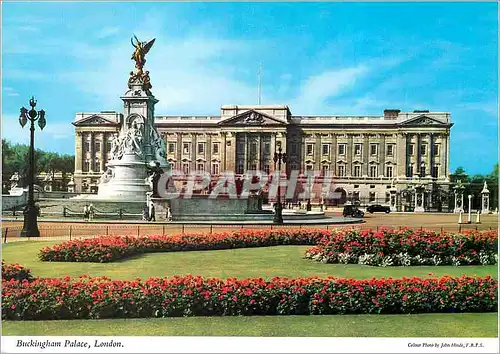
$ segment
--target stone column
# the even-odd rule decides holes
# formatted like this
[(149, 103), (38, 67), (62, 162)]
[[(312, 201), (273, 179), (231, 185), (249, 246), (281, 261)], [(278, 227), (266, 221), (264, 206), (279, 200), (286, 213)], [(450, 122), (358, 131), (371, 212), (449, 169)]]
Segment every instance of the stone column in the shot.
[(221, 133), (221, 140), (220, 153), (221, 163), (219, 167), (219, 172), (220, 174), (226, 170), (226, 151), (227, 147), (226, 138), (226, 133)]
[[(273, 162), (272, 158), (277, 150), (276, 145), (276, 133), (271, 133), (270, 154), (272, 163), (271, 161), (270, 164), (270, 173), (274, 171), (275, 171), (274, 160)], [(304, 150), (305, 149), (302, 149), (302, 154)], [(302, 163), (304, 163), (304, 160), (302, 160)], [(302, 139), (304, 139), (303, 137)]]
[(101, 143), (100, 162), (100, 172), (102, 172), (105, 170), (106, 156), (106, 142), (105, 137), (106, 139), (106, 134), (104, 133), (100, 133)]
[(419, 133), (417, 134), (416, 135), (416, 157), (417, 173), (420, 178), (421, 166), (421, 165), (423, 157), (421, 154), (421, 134)]
[(347, 162), (346, 165), (345, 173), (346, 177), (348, 177), (352, 176), (352, 171), (353, 151), (353, 138), (352, 134), (347, 134), (346, 155)]
[(191, 159), (192, 161), (190, 163), (190, 173), (196, 170), (196, 165), (198, 150), (197, 141), (198, 143), (197, 135), (196, 133), (192, 133), (191, 136)]
[(75, 145), (75, 172), (77, 173), (81, 173), (82, 171), (82, 165), (84, 157), (84, 136), (85, 135), (80, 132), (76, 132)]
[(369, 135), (367, 134), (363, 134), (362, 136), (363, 140), (362, 149), (362, 154), (361, 159), (362, 163), (361, 170), (362, 168), (361, 176), (364, 177), (368, 177), (369, 163), (368, 165), (369, 159)]
[(94, 171), (94, 161), (95, 157), (94, 138), (94, 132), (90, 132), (90, 164), (89, 173), (91, 173), (91, 175)]
[(332, 144), (330, 156), (331, 163), (331, 167), (330, 168), (334, 170), (330, 172), (333, 177), (337, 175), (337, 136), (336, 134), (332, 134)]
[(441, 134), (441, 141), (442, 141), (440, 154), (441, 160), (441, 177), (448, 179), (448, 175), (449, 171), (448, 172), (449, 160), (448, 158), (449, 154), (449, 150), (448, 135), (446, 134)]
[(321, 134), (314, 134), (315, 141), (315, 145), (314, 149), (315, 149), (313, 157), (315, 161), (313, 169), (321, 171), (322, 167), (322, 162), (321, 164), (322, 156), (322, 139)]
[(183, 138), (182, 140), (183, 134), (181, 133), (176, 133), (177, 141), (177, 154), (176, 158), (177, 162), (176, 163), (177, 167), (181, 172), (182, 170), (182, 165), (183, 143)]
[(379, 137), (379, 151), (377, 151), (377, 160), (379, 163), (379, 168), (378, 175), (381, 176), (385, 176), (385, 155), (386, 151), (385, 134), (380, 134)]
[(427, 150), (426, 169), (426, 177), (430, 177), (432, 176), (433, 158), (433, 144), (434, 144), (433, 140), (433, 136), (432, 132), (427, 134), (428, 145)]
[[(206, 147), (205, 156), (206, 162), (204, 163), (205, 165), (205, 171), (209, 172), (211, 175), (212, 171), (211, 165), (212, 163), (212, 134), (208, 133), (206, 135)], [(208, 163), (208, 167), (207, 165)]]
[(408, 148), (408, 143), (409, 135), (406, 133), (399, 133), (397, 136), (396, 152), (397, 160), (397, 170), (393, 172), (395, 172), (398, 179), (405, 179), (407, 167), (406, 168), (407, 157), (406, 159)]

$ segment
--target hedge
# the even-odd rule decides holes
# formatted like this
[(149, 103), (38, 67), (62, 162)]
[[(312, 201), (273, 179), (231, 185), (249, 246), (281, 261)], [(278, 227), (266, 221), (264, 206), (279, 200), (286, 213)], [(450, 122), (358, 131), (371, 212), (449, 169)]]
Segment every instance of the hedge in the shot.
[(39, 278), (31, 282), (14, 280), (4, 282), (2, 290), (2, 320), (47, 320), (70, 319), (133, 318), (190, 316), (284, 315), (361, 314), (399, 314), (453, 312), (496, 312), (498, 302), (497, 281), (491, 277), (478, 278), (462, 277), (382, 279), (361, 280), (334, 278), (300, 278), (296, 279), (276, 278), (269, 280), (258, 278), (240, 280), (230, 278), (225, 280), (190, 276), (167, 278), (151, 278), (145, 281), (113, 281), (105, 277), (93, 278), (87, 277), (50, 279)]

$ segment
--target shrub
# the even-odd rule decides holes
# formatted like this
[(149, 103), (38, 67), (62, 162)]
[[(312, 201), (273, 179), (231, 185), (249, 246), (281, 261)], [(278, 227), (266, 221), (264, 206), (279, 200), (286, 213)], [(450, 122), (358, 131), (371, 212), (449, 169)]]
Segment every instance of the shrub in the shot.
[(102, 277), (98, 278), (82, 277), (75, 279), (69, 277), (58, 279), (42, 278), (31, 281), (11, 280), (3, 284), (2, 295), (3, 304), (2, 320), (45, 320), (68, 319), (131, 318), (190, 316), (282, 315), (355, 314), (400, 314), (442, 312), (489, 312), (497, 310), (497, 281), (490, 277), (479, 278), (463, 277), (381, 279), (361, 280), (334, 278), (300, 278), (296, 279), (276, 278), (269, 280), (258, 278), (240, 280), (231, 278), (225, 280), (210, 278), (195, 277), (190, 275), (167, 278), (151, 278), (145, 281), (115, 281)]
[(31, 280), (33, 279), (29, 269), (24, 267), (19, 264), (6, 264), (3, 259), (1, 264), (2, 268), (2, 281), (17, 280)]

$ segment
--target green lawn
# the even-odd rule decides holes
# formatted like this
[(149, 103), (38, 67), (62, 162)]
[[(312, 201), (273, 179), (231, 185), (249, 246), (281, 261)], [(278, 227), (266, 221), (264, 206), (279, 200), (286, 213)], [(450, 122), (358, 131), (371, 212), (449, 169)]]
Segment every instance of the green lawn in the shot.
[(468, 314), (430, 314), (408, 315), (352, 315), (330, 316), (277, 316), (255, 317), (206, 317), (147, 319), (83, 320), (63, 321), (25, 321), (21, 322), (7, 321), (2, 322), (3, 335), (43, 335), (74, 336), (97, 335), (144, 336), (252, 336), (327, 337), (497, 337), (497, 313)]
[(3, 245), (3, 259), (9, 263), (19, 263), (31, 269), (32, 273), (37, 276), (46, 277), (78, 276), (85, 274), (93, 276), (107, 276), (113, 279), (127, 279), (170, 276), (190, 274), (211, 277), (225, 278), (230, 277), (246, 278), (251, 277), (262, 277), (266, 278), (275, 276), (290, 277), (321, 276), (319, 277), (333, 276), (353, 278), (390, 277), (396, 278), (406, 276), (426, 276), (431, 272), (436, 276), (450, 275), (457, 276), (464, 274), (471, 276), (482, 276), (491, 275), (497, 278), (497, 266), (467, 266), (461, 267), (443, 266), (433, 267), (429, 266), (413, 267), (378, 267), (354, 265), (324, 264), (302, 258), (304, 251), (310, 246), (288, 246), (212, 251), (180, 252), (145, 254), (116, 262), (103, 264), (99, 263), (43, 262), (39, 261), (37, 257), (38, 252), (41, 248), (54, 243), (46, 242), (18, 242)]
[[(300, 336), (353, 337), (496, 337), (498, 328), (498, 313), (493, 313), (475, 314), (367, 315), (319, 316), (218, 317), (206, 317), (151, 319), (78, 320), (68, 321), (2, 321), (3, 335), (136, 335), (201, 336)], [(107, 276), (113, 279), (131, 279), (189, 274), (220, 278), (273, 277), (335, 276), (353, 278), (426, 276), (431, 272), (436, 276), (450, 275), (457, 276), (464, 274), (471, 276), (482, 276), (491, 275), (497, 278), (497, 266), (440, 267), (373, 267), (369, 266), (324, 264), (301, 258), (308, 246), (285, 246), (228, 250), (146, 254), (113, 263), (102, 264), (96, 263), (44, 262), (38, 261), (37, 254), (40, 249), (55, 242), (19, 242), (3, 245), (3, 259), (9, 263), (19, 263), (31, 269), (34, 275), (44, 277), (76, 276), (86, 274), (94, 276)]]

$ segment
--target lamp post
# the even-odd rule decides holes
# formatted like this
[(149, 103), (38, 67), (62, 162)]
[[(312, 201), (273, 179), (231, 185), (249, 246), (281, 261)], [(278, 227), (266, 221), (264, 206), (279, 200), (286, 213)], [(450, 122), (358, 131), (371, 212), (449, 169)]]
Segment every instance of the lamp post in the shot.
[(273, 222), (276, 224), (283, 224), (282, 208), (281, 199), (281, 190), (280, 186), (281, 178), (281, 163), (285, 164), (286, 162), (286, 153), (283, 153), (282, 150), (281, 145), (278, 149), (278, 152), (274, 154), (274, 162), (276, 167), (276, 163), (278, 164), (278, 168), (279, 178), (278, 176), (277, 201), (275, 207), (275, 213)]
[(46, 124), (44, 109), (36, 112), (35, 108), (37, 101), (32, 97), (29, 102), (31, 109), (29, 110), (24, 107), (20, 109), (19, 123), (23, 128), (29, 120), (31, 122), (30, 129), (30, 144), (28, 166), (29, 164), (28, 177), (28, 202), (23, 212), (24, 216), (24, 224), (21, 233), (21, 237), (39, 237), (40, 234), (37, 223), (37, 219), (38, 211), (34, 201), (34, 191), (35, 169), (35, 159), (34, 142), (35, 122), (38, 121), (38, 125), (42, 131)]

